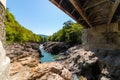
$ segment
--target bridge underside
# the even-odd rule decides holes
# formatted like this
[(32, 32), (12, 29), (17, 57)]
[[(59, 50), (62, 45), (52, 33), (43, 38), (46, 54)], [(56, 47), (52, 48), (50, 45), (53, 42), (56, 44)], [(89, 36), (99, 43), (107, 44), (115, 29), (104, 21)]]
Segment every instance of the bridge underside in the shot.
[(83, 35), (83, 44), (86, 49), (97, 48), (102, 48), (117, 49), (119, 48), (120, 50), (120, 27), (119, 23), (120, 19), (120, 0), (50, 0), (50, 1), (67, 14), (76, 21), (81, 24), (82, 24), (85, 29), (84, 28)]
[(83, 24), (85, 28), (86, 27), (95, 27), (97, 25), (106, 24), (110, 24), (111, 22), (115, 22), (120, 20), (120, 0), (50, 0), (50, 1), (63, 11), (79, 23)]

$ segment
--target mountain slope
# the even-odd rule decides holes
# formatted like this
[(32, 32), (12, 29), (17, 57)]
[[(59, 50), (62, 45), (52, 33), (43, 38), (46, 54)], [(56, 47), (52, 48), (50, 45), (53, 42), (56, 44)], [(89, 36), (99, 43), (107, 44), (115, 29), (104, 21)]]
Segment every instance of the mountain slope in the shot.
[(9, 42), (26, 42), (30, 41), (35, 42), (40, 42), (42, 39), (42, 37), (35, 34), (31, 31), (27, 29), (18, 23), (15, 18), (13, 14), (9, 12), (8, 8), (6, 11), (5, 26), (6, 24), (6, 40)]
[(42, 34), (37, 34), (43, 37), (48, 38), (49, 36)]

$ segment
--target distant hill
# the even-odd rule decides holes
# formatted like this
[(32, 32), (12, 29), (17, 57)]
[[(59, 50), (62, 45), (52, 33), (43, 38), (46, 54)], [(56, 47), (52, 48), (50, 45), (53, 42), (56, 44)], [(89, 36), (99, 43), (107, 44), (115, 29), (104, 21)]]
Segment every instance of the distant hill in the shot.
[(45, 41), (42, 41), (46, 39), (41, 39), (44, 37), (35, 34), (31, 31), (27, 29), (21, 25), (20, 26), (19, 22), (17, 22), (13, 14), (11, 13), (10, 12), (7, 8), (6, 13), (5, 23), (6, 27), (6, 41), (11, 42), (32, 42), (30, 41), (35, 42), (43, 42)]
[(49, 36), (42, 34), (37, 34), (46, 38), (50, 37)]

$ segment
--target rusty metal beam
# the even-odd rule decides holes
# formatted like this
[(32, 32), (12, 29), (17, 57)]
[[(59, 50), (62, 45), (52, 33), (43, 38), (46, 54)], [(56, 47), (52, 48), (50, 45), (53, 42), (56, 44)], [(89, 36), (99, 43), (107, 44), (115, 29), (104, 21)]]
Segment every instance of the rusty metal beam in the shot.
[(73, 4), (73, 5), (75, 8), (79, 13), (89, 26), (92, 27), (91, 23), (90, 22), (85, 15), (82, 10), (79, 6), (76, 0), (70, 0), (71, 4)]
[(120, 3), (120, 0), (116, 0), (115, 3), (114, 3), (109, 16), (108, 24), (110, 24), (114, 15), (117, 8)]

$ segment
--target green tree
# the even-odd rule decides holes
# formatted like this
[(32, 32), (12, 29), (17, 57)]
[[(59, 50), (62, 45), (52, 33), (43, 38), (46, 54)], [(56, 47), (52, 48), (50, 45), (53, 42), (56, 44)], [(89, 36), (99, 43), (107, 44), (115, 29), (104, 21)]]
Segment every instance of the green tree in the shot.
[(65, 42), (72, 45), (76, 44), (81, 43), (82, 30), (82, 26), (80, 24), (71, 22), (72, 21), (68, 21), (63, 24), (63, 28), (57, 32), (53, 34), (53, 35), (48, 38), (48, 40), (52, 41), (56, 41)]
[(45, 42), (45, 38), (44, 38), (40, 36), (35, 34), (31, 31), (22, 26), (16, 21), (14, 16), (10, 13), (8, 9), (6, 11), (5, 26), (6, 24), (6, 41), (11, 42), (29, 42), (27, 41), (31, 42), (29, 41), (36, 42), (41, 42), (39, 41), (43, 42), (43, 38)]

